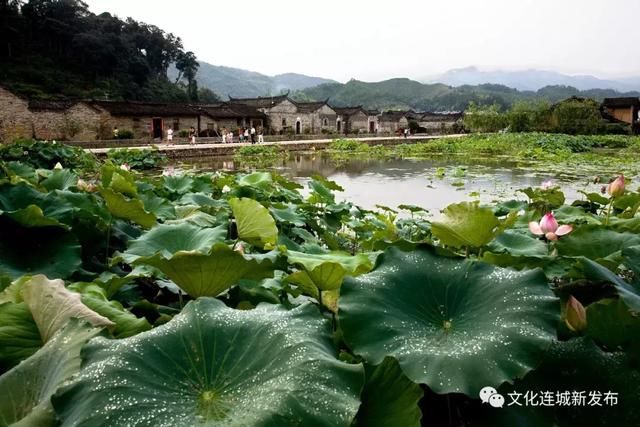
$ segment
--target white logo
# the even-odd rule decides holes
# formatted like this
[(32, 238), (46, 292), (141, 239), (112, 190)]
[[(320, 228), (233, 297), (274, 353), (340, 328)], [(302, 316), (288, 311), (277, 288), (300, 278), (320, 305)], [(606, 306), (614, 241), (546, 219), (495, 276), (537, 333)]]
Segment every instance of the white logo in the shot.
[(482, 388), (479, 394), (480, 400), (481, 398), (482, 403), (489, 403), (492, 407), (497, 408), (502, 408), (505, 402), (505, 400), (503, 396), (497, 393), (497, 390), (492, 387), (489, 386)]

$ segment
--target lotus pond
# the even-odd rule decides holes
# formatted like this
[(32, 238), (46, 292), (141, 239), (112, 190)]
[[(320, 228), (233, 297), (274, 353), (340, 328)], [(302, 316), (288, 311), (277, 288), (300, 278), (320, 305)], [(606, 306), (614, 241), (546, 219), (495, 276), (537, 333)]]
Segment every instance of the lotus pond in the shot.
[[(396, 205), (395, 199), (358, 204), (345, 200), (340, 182), (310, 173), (303, 184), (274, 170), (232, 173), (175, 169), (143, 174), (107, 161), (101, 163), (77, 149), (61, 145), (24, 143), (0, 149), (0, 336), (0, 425), (59, 426), (317, 426), (516, 426), (635, 425), (640, 416), (640, 196), (631, 161), (595, 162), (580, 178), (585, 186), (569, 185), (560, 175), (524, 176), (520, 192), (475, 196), (444, 207), (438, 217), (430, 217), (417, 199), (394, 210), (374, 204)], [(435, 164), (431, 169), (444, 168), (444, 178), (425, 173), (420, 185), (442, 185), (459, 166)], [(388, 169), (407, 167), (392, 159), (376, 159)], [(475, 162), (469, 162), (464, 177), (475, 176)], [(599, 175), (597, 188), (585, 183)], [(501, 180), (515, 180), (507, 171)]]

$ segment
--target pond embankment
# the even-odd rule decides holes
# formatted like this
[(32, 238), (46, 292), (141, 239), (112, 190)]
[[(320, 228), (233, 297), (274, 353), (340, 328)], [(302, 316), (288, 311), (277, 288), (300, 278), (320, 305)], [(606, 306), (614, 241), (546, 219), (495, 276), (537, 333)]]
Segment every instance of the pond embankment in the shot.
[[(129, 146), (124, 144), (116, 148), (124, 149), (128, 148), (137, 149), (150, 148), (154, 147), (165, 154), (170, 158), (185, 158), (217, 156), (226, 156), (235, 154), (237, 150), (243, 147), (252, 145), (249, 143), (233, 143), (229, 144), (200, 142), (194, 145), (184, 144), (167, 145), (166, 143)], [(422, 142), (426, 140), (446, 138), (453, 138), (465, 136), (462, 134), (455, 134), (453, 135), (439, 135), (435, 136), (421, 135), (414, 135), (407, 138), (401, 137), (380, 137), (348, 138), (370, 145), (396, 145)], [(316, 139), (314, 140), (281, 141), (260, 143), (260, 146), (265, 146), (276, 147), (280, 150), (285, 151), (302, 151), (325, 150), (334, 139)], [(105, 155), (108, 151), (115, 147), (102, 147), (100, 148), (86, 148), (87, 151), (97, 155)]]

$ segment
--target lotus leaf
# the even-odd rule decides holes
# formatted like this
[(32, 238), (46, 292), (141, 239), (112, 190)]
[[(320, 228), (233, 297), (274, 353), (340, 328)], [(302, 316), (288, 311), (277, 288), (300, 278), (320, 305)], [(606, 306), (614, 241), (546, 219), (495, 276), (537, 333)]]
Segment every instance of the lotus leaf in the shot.
[(167, 324), (133, 337), (120, 340), (94, 339), (83, 350), (84, 368), (74, 383), (63, 389), (52, 400), (62, 427), (77, 425), (134, 425), (144, 420), (146, 425), (180, 427), (225, 425), (230, 426), (264, 425), (349, 426), (359, 407), (359, 394), (364, 379), (361, 365), (350, 365), (337, 361), (330, 336), (329, 322), (321, 317), (314, 306), (309, 304), (290, 310), (268, 304), (261, 304), (256, 309), (245, 311), (228, 308), (219, 300), (203, 298), (188, 304), (180, 314)]

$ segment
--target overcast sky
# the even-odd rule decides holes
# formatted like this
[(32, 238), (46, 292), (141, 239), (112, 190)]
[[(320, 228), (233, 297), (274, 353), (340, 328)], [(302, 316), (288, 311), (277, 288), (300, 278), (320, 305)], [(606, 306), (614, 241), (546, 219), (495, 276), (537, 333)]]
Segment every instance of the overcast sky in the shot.
[(592, 74), (603, 77), (640, 76), (640, 36), (639, 32), (640, 0), (383, 0), (324, 0), (309, 2), (286, 0), (244, 0), (226, 1), (185, 0), (169, 1), (147, 0), (84, 0), (96, 14), (107, 11), (122, 18), (130, 17), (157, 26), (182, 38), (185, 48), (194, 51), (199, 59), (213, 64), (237, 67), (272, 75), (289, 71), (345, 81), (351, 78), (374, 81), (395, 77), (425, 78), (450, 69), (474, 65), (483, 70), (540, 68), (574, 74)]

